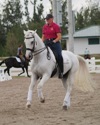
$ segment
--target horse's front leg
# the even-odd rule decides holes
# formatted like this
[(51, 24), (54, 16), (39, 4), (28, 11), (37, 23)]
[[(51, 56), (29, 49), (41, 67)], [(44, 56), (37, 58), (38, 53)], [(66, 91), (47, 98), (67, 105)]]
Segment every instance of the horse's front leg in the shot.
[(28, 72), (28, 66), (26, 66), (25, 69), (26, 69), (27, 77), (31, 77), (30, 76)]
[(31, 107), (32, 97), (33, 93), (33, 89), (35, 85), (37, 80), (37, 76), (36, 75), (32, 73), (30, 86), (29, 87), (27, 99), (26, 107), (29, 108)]
[(50, 76), (46, 74), (44, 75), (43, 76), (38, 85), (37, 88), (38, 95), (40, 102), (44, 103), (45, 101), (45, 99), (43, 95), (42, 90), (44, 84), (50, 77)]
[(22, 67), (22, 72), (19, 74), (17, 75), (19, 76), (25, 72), (24, 67)]

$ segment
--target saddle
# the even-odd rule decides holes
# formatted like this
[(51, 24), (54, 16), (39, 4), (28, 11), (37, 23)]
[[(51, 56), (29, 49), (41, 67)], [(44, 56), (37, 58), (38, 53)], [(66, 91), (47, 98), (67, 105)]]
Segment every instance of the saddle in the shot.
[[(55, 58), (56, 62), (55, 61), (56, 65), (55, 68), (52, 73), (51, 76), (52, 77), (57, 73), (58, 74), (58, 78), (62, 78), (63, 76), (63, 72), (61, 75), (61, 69), (60, 71), (61, 66), (59, 66), (57, 59), (56, 53), (51, 50), (52, 51)], [(47, 50), (47, 59), (50, 60), (51, 58), (50, 52), (48, 48), (48, 46), (46, 46)], [(63, 65), (62, 63), (61, 65)]]
[(21, 63), (21, 59), (17, 56), (15, 57), (17, 61), (17, 62)]
[(20, 62), (25, 62), (25, 57), (23, 56), (18, 56), (20, 55), (16, 56), (22, 61)]

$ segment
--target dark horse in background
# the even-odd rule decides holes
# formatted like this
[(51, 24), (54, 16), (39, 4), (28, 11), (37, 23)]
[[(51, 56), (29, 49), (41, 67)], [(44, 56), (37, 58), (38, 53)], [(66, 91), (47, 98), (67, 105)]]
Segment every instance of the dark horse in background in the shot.
[[(6, 73), (7, 72), (10, 77), (10, 69), (13, 67), (18, 68), (22, 68), (22, 72), (19, 74), (17, 75), (19, 76), (25, 72), (26, 69), (27, 77), (30, 77), (28, 73), (29, 60), (25, 58), (27, 57), (24, 56), (25, 61), (23, 61), (23, 63), (17, 61), (16, 57), (12, 56), (13, 57), (10, 57), (6, 59), (5, 59), (1, 62), (0, 63), (0, 67), (4, 62), (7, 68), (5, 70), (4, 68), (4, 73)], [(17, 56), (17, 58), (18, 58), (18, 57)], [(22, 66), (22, 64), (23, 64), (23, 65)]]

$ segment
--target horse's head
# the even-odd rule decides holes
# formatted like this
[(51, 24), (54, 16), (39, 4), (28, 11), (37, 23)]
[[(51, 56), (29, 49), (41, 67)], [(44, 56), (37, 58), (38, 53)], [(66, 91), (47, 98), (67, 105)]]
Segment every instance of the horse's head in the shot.
[(26, 48), (26, 56), (28, 59), (32, 59), (32, 53), (34, 52), (36, 43), (35, 39), (35, 35), (36, 31), (29, 30), (27, 31), (24, 30), (24, 35), (25, 39), (24, 40)]

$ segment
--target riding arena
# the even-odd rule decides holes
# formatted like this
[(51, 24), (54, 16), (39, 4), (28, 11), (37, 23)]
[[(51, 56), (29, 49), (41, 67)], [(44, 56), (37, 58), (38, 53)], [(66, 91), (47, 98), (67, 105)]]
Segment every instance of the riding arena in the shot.
[(71, 108), (66, 111), (62, 109), (62, 103), (65, 93), (65, 91), (61, 82), (58, 78), (51, 78), (45, 85), (43, 89), (44, 91), (45, 99), (45, 103), (40, 103), (37, 96), (37, 87), (36, 85), (33, 92), (33, 96), (32, 105), (30, 109), (28, 109), (26, 107), (27, 92), (30, 82), (30, 78), (26, 77), (13, 77), (13, 79), (8, 81), (0, 82), (0, 125), (34, 125), (62, 125), (67, 125), (65, 124), (72, 125), (85, 125), (83, 124), (92, 125), (99, 125), (100, 121), (100, 99), (99, 101), (100, 95), (100, 90), (99, 92), (100, 86), (100, 79), (99, 74), (91, 74), (91, 75), (97, 86), (97, 87), (94, 92), (83, 92), (78, 89), (74, 86), (73, 85), (73, 90), (71, 94)]
[[(63, 77), (62, 79), (58, 79), (57, 75), (57, 71), (52, 77), (52, 73), (56, 65), (56, 61), (50, 49), (49, 48), (49, 52), (50, 58), (48, 59), (47, 55), (48, 49), (44, 46), (39, 37), (36, 31), (24, 31), (25, 38), (26, 52), (26, 56), (30, 58), (33, 58), (31, 64), (31, 79), (30, 77), (18, 76), (13, 76), (11, 80), (1, 81), (0, 82), (0, 125), (28, 125), (26, 124), (33, 125), (67, 125), (65, 124), (72, 125), (85, 125), (83, 124), (90, 125), (99, 125), (100, 121), (100, 99), (99, 101), (100, 94), (100, 90), (99, 92), (100, 86), (99, 82), (100, 80), (99, 73), (90, 73), (89, 74), (87, 65), (84, 59), (71, 53), (72, 52), (67, 52), (63, 51), (64, 65), (64, 72)], [(43, 57), (46, 60), (43, 63), (49, 64), (44, 66), (41, 62), (42, 62)], [(48, 70), (46, 69), (51, 68)], [(80, 71), (79, 69), (80, 66)]]

